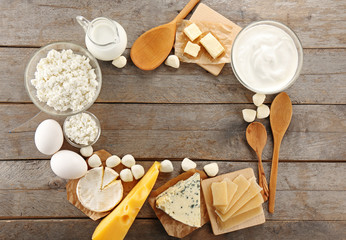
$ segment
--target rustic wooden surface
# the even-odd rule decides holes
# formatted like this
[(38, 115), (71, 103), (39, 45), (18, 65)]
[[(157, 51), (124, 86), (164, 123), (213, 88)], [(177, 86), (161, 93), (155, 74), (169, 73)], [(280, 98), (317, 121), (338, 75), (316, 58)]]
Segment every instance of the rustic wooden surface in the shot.
[[(187, 239), (345, 239), (346, 235), (346, 74), (346, 2), (342, 0), (326, 1), (301, 0), (285, 1), (281, 0), (251, 1), (201, 0), (206, 4), (242, 27), (253, 21), (269, 19), (282, 22), (292, 28), (299, 36), (304, 48), (304, 63), (301, 75), (295, 84), (287, 90), (293, 102), (293, 119), (281, 147), (275, 214), (269, 214), (265, 204), (266, 224), (220, 236), (213, 235), (209, 224), (189, 235)], [(129, 43), (124, 56), (129, 56), (129, 48), (139, 35), (152, 27), (171, 21), (187, 2), (170, 0), (160, 1), (38, 1), (0, 0), (0, 195), (0, 239), (89, 239), (98, 222), (93, 222), (67, 201), (65, 189), (66, 181), (55, 176), (50, 169), (49, 159), (36, 150), (33, 139), (35, 129), (40, 121), (49, 117), (43, 113), (26, 123), (39, 112), (25, 92), (23, 81), (24, 69), (30, 57), (40, 47), (55, 41), (70, 41), (84, 46), (84, 34), (74, 17), (81, 14), (89, 19), (104, 16), (115, 19), (127, 30)], [(213, 76), (195, 64), (184, 64), (177, 70), (163, 65), (151, 72), (144, 72), (136, 68), (129, 60), (125, 69), (116, 69), (108, 62), (100, 62), (103, 75), (103, 87), (97, 103), (89, 109), (100, 118), (103, 132), (101, 138), (95, 146), (95, 150), (103, 148), (117, 155), (132, 153), (147, 170), (154, 160), (173, 159), (175, 170), (172, 174), (161, 174), (155, 188), (180, 173), (180, 162), (184, 156), (197, 160), (198, 170), (211, 161), (218, 161), (222, 173), (250, 167), (257, 171), (256, 154), (246, 145), (245, 134), (246, 125), (241, 116), (241, 109), (254, 107), (251, 103), (252, 93), (244, 88), (234, 77), (230, 65), (226, 65), (218, 77)], [(169, 239), (147, 202), (140, 212), (126, 239)], [(268, 133), (268, 143), (263, 152), (264, 168), (268, 178), (272, 151), (272, 139), (268, 119), (260, 121), (266, 126)], [(269, 105), (275, 96), (268, 96), (266, 101)], [(76, 150), (65, 143), (63, 148)]]

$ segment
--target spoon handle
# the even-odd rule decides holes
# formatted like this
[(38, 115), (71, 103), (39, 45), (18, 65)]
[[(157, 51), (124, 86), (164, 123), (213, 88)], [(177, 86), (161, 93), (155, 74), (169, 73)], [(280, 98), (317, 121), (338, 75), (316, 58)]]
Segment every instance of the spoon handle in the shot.
[(275, 202), (276, 186), (277, 182), (278, 164), (279, 158), (280, 144), (281, 146), (282, 137), (276, 134), (273, 134), (274, 140), (274, 145), (272, 162), (270, 179), (269, 192), (269, 212), (274, 214)]
[(266, 202), (268, 200), (269, 192), (267, 181), (265, 175), (263, 166), (261, 156), (261, 154), (257, 153), (258, 159), (258, 171), (259, 185), (262, 189), (261, 194), (263, 198), (264, 202)]
[(180, 12), (173, 21), (176, 21), (184, 19), (189, 13), (196, 5), (200, 0), (190, 0), (190, 1)]

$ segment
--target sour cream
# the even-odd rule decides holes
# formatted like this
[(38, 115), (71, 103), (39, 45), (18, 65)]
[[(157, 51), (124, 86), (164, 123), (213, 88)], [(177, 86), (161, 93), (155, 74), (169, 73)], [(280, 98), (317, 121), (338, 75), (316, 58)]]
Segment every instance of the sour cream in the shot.
[[(302, 58), (302, 54), (297, 51), (297, 41), (301, 50), (300, 42), (293, 33), (290, 35), (280, 27), (271, 24), (255, 24), (244, 29), (238, 36), (234, 43), (232, 50), (232, 66), (234, 71), (241, 83), (253, 91), (261, 93), (277, 93), (288, 87), (294, 79), (298, 69), (300, 72)], [(291, 35), (297, 39), (295, 42)], [(291, 31), (283, 25), (289, 32)]]

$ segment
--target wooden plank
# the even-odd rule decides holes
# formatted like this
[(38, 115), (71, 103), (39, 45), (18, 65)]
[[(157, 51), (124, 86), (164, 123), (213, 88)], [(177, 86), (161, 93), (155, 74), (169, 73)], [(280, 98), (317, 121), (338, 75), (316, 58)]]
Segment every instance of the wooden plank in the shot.
[[(319, 163), (305, 162), (301, 163), (297, 162), (279, 162), (279, 175), (277, 185), (277, 189), (281, 191), (297, 190), (312, 191), (326, 191), (330, 190), (337, 191), (346, 191), (346, 181), (339, 181), (343, 178), (346, 171), (346, 163)], [(47, 160), (27, 160), (25, 161), (0, 161), (0, 189), (5, 190), (34, 190), (65, 189), (67, 181), (56, 176), (50, 169), (50, 162)], [(245, 162), (217, 161), (220, 171), (218, 175), (250, 167), (254, 170), (257, 177), (257, 162)], [(174, 169), (173, 173), (160, 174), (155, 187), (162, 186), (165, 182), (181, 173), (181, 160), (173, 161)], [(263, 163), (266, 176), (269, 181), (271, 164), (270, 162)], [(153, 161), (136, 161), (143, 166), (147, 170), (151, 165)], [(198, 169), (202, 170), (204, 165), (210, 163), (210, 161), (196, 161)]]
[[(279, 239), (294, 240), (317, 239), (332, 239), (339, 240), (344, 239), (345, 234), (346, 221), (267, 221), (265, 224), (258, 226), (218, 236), (213, 235), (209, 224), (195, 231), (183, 239), (216, 239), (220, 240), (237, 239), (252, 239), (256, 240)], [(90, 239), (94, 230), (98, 223), (91, 220), (81, 219), (58, 219), (56, 220), (0, 220), (0, 239), (14, 240), (21, 239), (25, 240), (29, 239), (42, 240), (51, 239), (60, 240)], [(139, 238), (147, 240), (172, 240), (177, 238), (169, 237), (157, 219), (136, 219), (133, 225), (130, 229), (125, 239), (128, 240), (136, 240)]]
[[(230, 131), (230, 125), (233, 131), (245, 131), (248, 124), (243, 119), (241, 111), (246, 108), (255, 109), (257, 108), (252, 104), (159, 104), (95, 104), (88, 110), (97, 116), (100, 120), (103, 131), (112, 130), (156, 130), (179, 131), (209, 131), (218, 130)], [(293, 116), (289, 131), (298, 132), (346, 132), (346, 105), (293, 105)], [(30, 119), (37, 114), (38, 110), (33, 104), (0, 104), (0, 112), (5, 113), (0, 116), (0, 132), (7, 132), (19, 126), (20, 124), (25, 123), (18, 131), (27, 132), (34, 132), (39, 123), (43, 120), (52, 117), (47, 114), (41, 114), (30, 121)], [(270, 131), (269, 119), (257, 119), (265, 125), (268, 132)], [(62, 124), (65, 118), (63, 117), (59, 118), (55, 118)]]
[[(141, 71), (130, 62), (124, 69), (117, 69), (109, 63), (100, 61), (103, 74), (103, 87), (97, 102), (130, 102), (153, 103), (249, 103), (253, 94), (242, 86), (235, 77), (229, 64), (225, 66), (219, 77), (215, 78), (195, 64), (182, 64), (178, 70), (170, 68), (164, 65), (152, 72)], [(345, 90), (346, 68), (346, 49), (304, 49), (304, 65), (301, 76), (293, 86), (287, 91), (294, 103), (346, 104)], [(31, 56), (38, 49), (32, 48), (0, 48), (0, 70), (2, 74), (0, 78), (0, 102), (30, 102), (23, 83), (23, 76), (25, 67)], [(270, 101), (274, 98), (270, 95), (266, 101)], [(128, 56), (129, 51), (124, 55)]]
[[(89, 2), (50, 1), (48, 5), (44, 0), (32, 2), (23, 2), (16, 0), (1, 5), (2, 19), (0, 26), (1, 33), (0, 40), (2, 45), (40, 46), (53, 41), (72, 41), (83, 45), (84, 39), (84, 32), (73, 18), (78, 15), (83, 15), (89, 19), (104, 16), (117, 20), (127, 30), (128, 38), (128, 46), (132, 45), (136, 38), (145, 31), (151, 28), (171, 21), (184, 6), (188, 2), (171, 0), (163, 1), (144, 1), (140, 2), (130, 1), (120, 3), (107, 1)], [(270, 19), (282, 22), (292, 28), (298, 35), (306, 48), (337, 48), (346, 47), (345, 34), (345, 29), (341, 27), (345, 22), (345, 5), (343, 1), (325, 1), (321, 2), (309, 1), (278, 2), (274, 0), (250, 2), (230, 2), (225, 0), (221, 1), (204, 1), (204, 3), (239, 25), (243, 27), (254, 21)]]
[[(346, 220), (346, 191), (277, 191), (276, 198), (276, 208), (274, 214), (269, 214), (267, 208), (267, 204), (263, 205), (267, 219), (278, 220)], [(63, 218), (86, 217), (84, 214), (67, 201), (65, 190), (0, 190), (0, 196), (2, 200), (2, 205), (0, 209), (0, 219), (21, 218)], [(153, 218), (156, 216), (147, 201), (140, 212), (137, 218)]]

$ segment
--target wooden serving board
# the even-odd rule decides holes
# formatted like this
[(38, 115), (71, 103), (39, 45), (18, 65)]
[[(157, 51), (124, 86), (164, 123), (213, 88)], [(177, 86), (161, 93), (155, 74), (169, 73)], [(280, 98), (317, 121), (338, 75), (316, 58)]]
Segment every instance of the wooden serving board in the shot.
[(247, 221), (240, 224), (227, 229), (221, 229), (217, 222), (217, 216), (214, 208), (212, 204), (212, 200), (211, 185), (214, 182), (219, 182), (227, 178), (232, 181), (239, 175), (243, 175), (247, 179), (251, 179), (249, 178), (255, 177), (254, 172), (252, 168), (247, 168), (241, 170), (221, 175), (216, 177), (203, 180), (201, 185), (202, 185), (203, 192), (206, 203), (209, 216), (213, 232), (216, 235), (218, 235), (234, 231), (245, 228), (265, 223), (265, 217), (264, 212), (261, 214)]
[[(231, 21), (215, 11), (204, 4), (200, 3), (192, 15), (190, 19), (192, 21), (204, 21), (220, 23), (227, 24), (233, 26), (234, 30), (230, 36), (231, 39), (234, 40), (237, 34), (240, 32), (241, 28), (237, 25)], [(197, 64), (212, 74), (216, 76), (220, 73), (225, 64), (226, 63), (221, 63), (223, 64)]]
[[(189, 226), (176, 220), (172, 218), (167, 214), (163, 211), (157, 208), (156, 207), (156, 197), (170, 187), (174, 185), (181, 180), (185, 180), (192, 176), (196, 172), (200, 173), (201, 181), (207, 178), (206, 174), (202, 171), (197, 170), (193, 169), (181, 174), (174, 178), (170, 180), (156, 190), (152, 191), (148, 199), (150, 205), (154, 211), (156, 215), (165, 229), (168, 235), (179, 238), (182, 238), (199, 228)], [(203, 192), (201, 187), (201, 226), (202, 226), (209, 221), (208, 213), (206, 207), (205, 201), (203, 197)]]
[[(66, 186), (67, 197), (68, 201), (84, 213), (94, 221), (99, 219), (109, 214), (110, 212), (111, 211), (103, 212), (95, 212), (88, 209), (83, 206), (78, 199), (76, 192), (76, 189), (79, 179), (75, 179), (73, 180), (69, 180)], [(122, 182), (123, 188), (123, 196), (123, 200), (131, 190), (137, 183), (139, 181), (135, 180), (131, 182)], [(112, 154), (111, 154), (105, 150), (100, 150), (93, 153), (97, 155), (100, 157), (103, 167), (106, 167), (106, 161), (108, 157), (112, 156)], [(122, 169), (126, 168), (124, 165), (120, 164), (114, 168), (113, 168), (118, 174)], [(88, 159), (87, 157), (86, 162)], [(89, 165), (88, 168), (90, 169)]]

